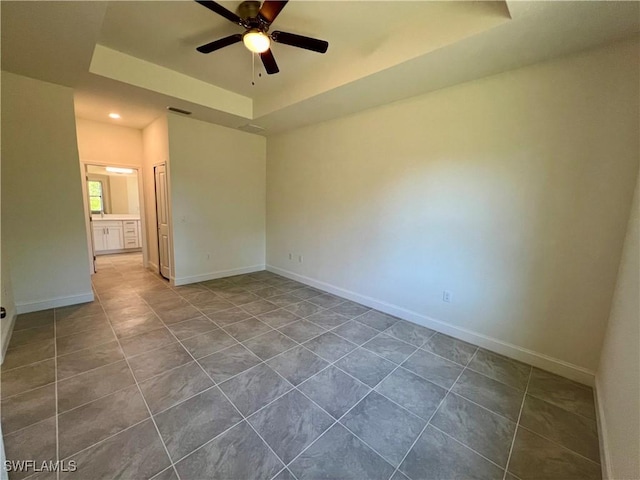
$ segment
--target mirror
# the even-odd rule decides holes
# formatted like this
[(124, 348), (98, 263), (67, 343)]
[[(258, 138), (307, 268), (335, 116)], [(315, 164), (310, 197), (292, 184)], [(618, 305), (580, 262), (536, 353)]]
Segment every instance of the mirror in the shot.
[(131, 173), (125, 172), (116, 172), (108, 171), (108, 169), (119, 170), (128, 170), (101, 166), (87, 165), (87, 183), (91, 212), (94, 214), (140, 214), (137, 171), (132, 169)]

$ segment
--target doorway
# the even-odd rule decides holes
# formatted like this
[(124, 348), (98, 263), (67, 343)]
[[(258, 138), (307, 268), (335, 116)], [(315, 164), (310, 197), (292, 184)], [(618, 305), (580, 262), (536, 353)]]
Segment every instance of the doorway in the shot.
[(127, 254), (143, 252), (144, 257), (145, 234), (143, 208), (142, 180), (137, 167), (110, 166), (102, 164), (84, 163), (84, 179), (83, 186), (85, 209), (87, 217), (87, 235), (89, 246), (91, 273), (95, 273), (102, 266), (95, 260), (102, 255)]
[(171, 266), (170, 253), (169, 207), (168, 206), (168, 194), (166, 170), (166, 164), (162, 164), (154, 166), (154, 176), (157, 226), (158, 248), (159, 271), (160, 275), (167, 279), (170, 279)]

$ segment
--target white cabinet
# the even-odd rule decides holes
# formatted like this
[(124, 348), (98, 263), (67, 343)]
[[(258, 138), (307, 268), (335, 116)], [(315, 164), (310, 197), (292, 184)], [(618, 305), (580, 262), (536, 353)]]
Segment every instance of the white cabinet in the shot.
[(97, 252), (107, 250), (106, 246), (105, 233), (106, 230), (105, 227), (97, 226), (94, 221), (93, 230), (93, 238), (94, 250)]
[(106, 221), (96, 220), (98, 221), (93, 221), (93, 233), (94, 249), (96, 253), (100, 253), (121, 250), (125, 249), (125, 239), (123, 222), (114, 220)]
[(124, 248), (140, 248), (139, 233), (139, 220), (123, 220), (124, 236)]
[(123, 228), (121, 224), (117, 225), (113, 225), (106, 227), (106, 244), (107, 250), (116, 250), (124, 248)]

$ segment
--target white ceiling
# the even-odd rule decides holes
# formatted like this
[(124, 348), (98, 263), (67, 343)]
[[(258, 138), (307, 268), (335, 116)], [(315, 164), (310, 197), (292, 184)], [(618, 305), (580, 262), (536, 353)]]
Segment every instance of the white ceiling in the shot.
[[(272, 47), (281, 71), (275, 75), (262, 74), (252, 87), (252, 57), (240, 43), (205, 56), (195, 51), (196, 46), (236, 32), (242, 29), (194, 2), (185, 0), (168, 2), (146, 1), (2, 2), (2, 69), (75, 88), (77, 116), (108, 122), (107, 114), (115, 110), (123, 116), (119, 123), (141, 129), (164, 112), (167, 104), (192, 111), (195, 118), (234, 127), (252, 123), (265, 127), (268, 134), (327, 119), (621, 39), (640, 32), (640, 4), (636, 2), (564, 2), (442, 1), (290, 1), (271, 28), (329, 40), (330, 46), (326, 55), (277, 44)], [(220, 2), (232, 11), (240, 2)], [(258, 59), (255, 72), (263, 71)]]
[[(330, 40), (329, 51), (325, 55), (275, 43), (271, 48), (282, 71), (276, 75), (265, 75), (256, 79), (256, 85), (252, 86), (252, 54), (240, 43), (203, 56), (194, 49), (201, 44), (243, 31), (243, 29), (194, 2), (134, 2), (122, 1), (109, 4), (98, 42), (102, 45), (255, 99), (289, 85), (307, 82), (314, 77), (343, 77), (348, 69), (375, 71), (423, 54), (444, 43), (497, 24), (510, 18), (504, 2), (436, 2), (290, 1), (273, 24), (271, 30), (280, 30)], [(220, 2), (225, 7), (234, 12), (239, 2)], [(258, 58), (255, 69), (264, 72)]]

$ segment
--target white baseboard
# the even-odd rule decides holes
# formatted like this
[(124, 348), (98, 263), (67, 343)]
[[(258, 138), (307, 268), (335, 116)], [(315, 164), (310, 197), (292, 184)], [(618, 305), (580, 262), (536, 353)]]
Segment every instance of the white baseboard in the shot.
[(20, 314), (43, 310), (90, 302), (94, 300), (94, 295), (92, 291), (91, 292), (82, 294), (55, 298), (40, 301), (18, 304), (16, 305), (17, 313)]
[(267, 270), (280, 275), (343, 297), (389, 314), (473, 344), (502, 355), (515, 359), (586, 385), (593, 386), (595, 379), (595, 372), (590, 370), (553, 357), (518, 346), (480, 333), (450, 324), (387, 302), (363, 295), (274, 266), (266, 265)]
[(264, 270), (266, 265), (262, 264), (247, 267), (213, 272), (199, 275), (184, 277), (177, 277), (172, 279), (175, 285), (177, 286), (200, 282), (210, 280), (236, 275), (251, 273)]
[(2, 320), (10, 322), (9, 323), (6, 334), (2, 339), (1, 352), (0, 365), (4, 362), (5, 355), (10, 342), (15, 323), (18, 314), (14, 311), (9, 313), (9, 317)]
[(606, 418), (603, 405), (599, 396), (600, 386), (597, 374), (595, 380), (594, 395), (598, 433), (600, 456), (600, 460), (603, 480), (613, 480), (613, 474), (611, 468), (610, 455), (608, 445), (608, 431), (606, 425)]

